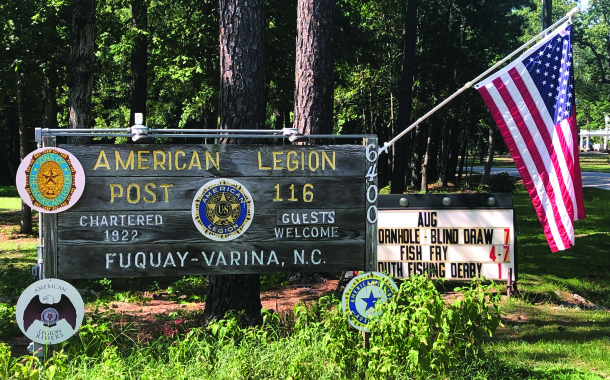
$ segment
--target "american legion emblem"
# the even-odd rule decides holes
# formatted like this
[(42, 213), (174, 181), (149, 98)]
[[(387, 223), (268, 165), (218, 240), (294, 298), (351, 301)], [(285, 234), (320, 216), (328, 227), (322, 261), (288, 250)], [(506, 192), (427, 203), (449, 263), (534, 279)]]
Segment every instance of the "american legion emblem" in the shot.
[(38, 149), (26, 156), (19, 166), (16, 181), (18, 191), (22, 200), (32, 208), (43, 213), (57, 213), (68, 209), (74, 205), (83, 193), (85, 182), (84, 170), (76, 157), (67, 151), (59, 148), (51, 147)]
[(51, 278), (36, 281), (26, 288), (19, 298), (16, 307), (16, 320), (21, 330), (28, 338), (37, 343), (44, 344), (55, 344), (65, 341), (75, 334), (82, 322), (84, 314), (84, 304), (78, 291), (70, 284), (62, 280)]
[(351, 280), (345, 288), (342, 299), (342, 309), (345, 314), (347, 312), (349, 324), (360, 331), (369, 332), (368, 325), (370, 318), (377, 315), (375, 304), (385, 302), (390, 299), (399, 289), (391, 278), (379, 272), (364, 272)]
[(249, 227), (254, 215), (254, 206), (251, 194), (242, 184), (235, 180), (222, 178), (213, 180), (205, 184), (197, 191), (192, 204), (192, 217), (195, 225), (200, 232), (209, 239), (216, 241), (230, 241), (242, 235)]

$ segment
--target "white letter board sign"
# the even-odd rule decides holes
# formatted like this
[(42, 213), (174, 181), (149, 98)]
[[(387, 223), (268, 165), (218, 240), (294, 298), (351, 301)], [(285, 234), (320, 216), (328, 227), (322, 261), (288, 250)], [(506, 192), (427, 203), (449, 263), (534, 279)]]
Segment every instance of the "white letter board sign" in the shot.
[(511, 269), (512, 281), (516, 281), (516, 246), (514, 224), (514, 212), (512, 206), (512, 194), (495, 193), (493, 194), (423, 194), (385, 195), (379, 197), (378, 244), (378, 271), (388, 273), (398, 278), (407, 278), (415, 274), (426, 274), (432, 278), (440, 278), (459, 281), (482, 277), (496, 281), (507, 281)]

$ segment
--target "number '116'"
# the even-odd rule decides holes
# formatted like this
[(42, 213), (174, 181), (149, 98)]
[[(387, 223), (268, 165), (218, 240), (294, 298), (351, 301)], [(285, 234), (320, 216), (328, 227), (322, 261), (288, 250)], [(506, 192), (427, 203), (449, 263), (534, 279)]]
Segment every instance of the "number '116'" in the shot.
[[(302, 200), (305, 202), (312, 202), (314, 197), (313, 192), (313, 185), (308, 183), (303, 186), (302, 193)], [(285, 200), (289, 201), (299, 201), (295, 196), (295, 185), (291, 184), (289, 187), (290, 193), (290, 197)], [(277, 184), (273, 187), (276, 189), (276, 193), (275, 197), (272, 201), (283, 201), (284, 199), (280, 197), (280, 184)]]

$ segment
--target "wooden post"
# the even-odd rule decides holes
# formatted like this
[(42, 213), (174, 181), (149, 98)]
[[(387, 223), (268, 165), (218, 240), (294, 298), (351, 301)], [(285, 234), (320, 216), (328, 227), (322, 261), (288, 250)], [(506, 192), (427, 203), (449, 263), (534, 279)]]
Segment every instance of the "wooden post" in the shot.
[[(367, 204), (366, 220), (366, 224), (365, 272), (377, 271), (377, 237), (378, 215), (377, 200), (379, 192), (378, 187), (378, 152), (378, 141), (376, 137), (364, 138), (363, 144), (367, 147), (366, 152), (366, 200)], [(370, 347), (370, 332), (362, 332), (364, 344), (364, 348), (368, 350)]]
[(507, 297), (510, 298), (511, 296), (511, 292), (513, 284), (512, 281), (512, 268), (509, 268), (508, 270), (507, 289)]
[[(58, 238), (57, 231), (57, 213), (42, 213), (43, 243), (43, 278), (57, 278), (57, 256), (58, 252), (57, 247), (57, 242)], [(45, 136), (43, 139), (43, 147), (56, 147), (56, 138), (53, 136)]]
[(366, 219), (367, 217), (366, 233), (365, 272), (374, 271), (377, 269), (377, 233), (378, 217), (377, 200), (379, 192), (378, 187), (378, 179), (377, 172), (378, 168), (377, 137), (364, 138), (364, 145), (367, 147), (366, 152), (366, 170), (367, 174), (365, 179), (366, 183)]

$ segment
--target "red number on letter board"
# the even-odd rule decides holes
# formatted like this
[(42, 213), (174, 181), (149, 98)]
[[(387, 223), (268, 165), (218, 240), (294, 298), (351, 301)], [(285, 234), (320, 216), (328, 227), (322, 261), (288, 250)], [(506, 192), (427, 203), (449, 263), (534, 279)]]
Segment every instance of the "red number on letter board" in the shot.
[(492, 246), (489, 256), (494, 262), (496, 259), (495, 250), (495, 246)]
[(510, 229), (504, 229), (504, 244), (509, 244), (509, 235)]
[(506, 262), (508, 257), (509, 251), (509, 247), (510, 246), (507, 245), (503, 246), (504, 254), (503, 262), (504, 261)]

